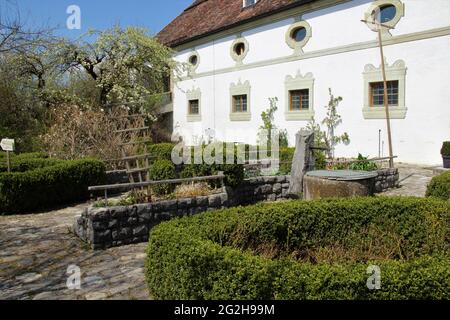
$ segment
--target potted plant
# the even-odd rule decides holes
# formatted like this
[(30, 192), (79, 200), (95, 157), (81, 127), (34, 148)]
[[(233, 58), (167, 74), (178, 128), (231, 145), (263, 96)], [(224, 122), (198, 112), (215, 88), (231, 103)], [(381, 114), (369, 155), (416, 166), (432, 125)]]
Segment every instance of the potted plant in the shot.
[(445, 141), (443, 144), (441, 151), (441, 154), (443, 158), (443, 167), (446, 168), (450, 168), (450, 141)]

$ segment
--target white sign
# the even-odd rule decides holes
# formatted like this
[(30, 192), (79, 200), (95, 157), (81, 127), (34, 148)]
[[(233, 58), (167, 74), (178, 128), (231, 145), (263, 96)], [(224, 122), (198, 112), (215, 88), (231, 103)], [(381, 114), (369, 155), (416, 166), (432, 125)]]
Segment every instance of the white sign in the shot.
[(12, 139), (2, 139), (0, 143), (0, 147), (5, 151), (14, 151), (14, 140)]

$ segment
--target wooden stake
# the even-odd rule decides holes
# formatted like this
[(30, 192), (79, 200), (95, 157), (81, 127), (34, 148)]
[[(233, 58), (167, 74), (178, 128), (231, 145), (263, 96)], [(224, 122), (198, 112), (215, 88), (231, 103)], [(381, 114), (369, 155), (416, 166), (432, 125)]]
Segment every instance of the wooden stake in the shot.
[(7, 170), (9, 174), (11, 171), (10, 156), (9, 151), (6, 151), (7, 155)]
[(387, 90), (388, 90), (386, 74), (384, 54), (382, 40), (382, 36), (381, 27), (379, 27), (378, 30), (379, 45), (381, 57), (381, 62), (382, 72), (384, 87), (384, 103), (386, 115), (387, 129), (389, 149), (389, 154), (390, 158), (389, 163), (390, 168), (394, 167), (393, 149), (392, 142), (391, 129), (390, 120), (389, 105), (388, 98), (388, 94)]

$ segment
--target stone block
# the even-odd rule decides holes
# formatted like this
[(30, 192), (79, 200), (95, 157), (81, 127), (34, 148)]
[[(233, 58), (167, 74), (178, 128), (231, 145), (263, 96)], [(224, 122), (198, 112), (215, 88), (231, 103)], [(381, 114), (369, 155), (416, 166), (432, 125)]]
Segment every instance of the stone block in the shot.
[(138, 237), (145, 236), (149, 231), (147, 227), (148, 226), (142, 225), (140, 226), (136, 226), (138, 227), (133, 228), (133, 236)]
[(123, 240), (129, 238), (132, 234), (132, 229), (128, 227), (122, 227), (124, 228), (117, 229), (112, 231), (112, 240)]
[(211, 195), (208, 197), (208, 201), (209, 207), (211, 207), (216, 208), (221, 206), (221, 195), (219, 194), (213, 194), (215, 195)]
[(280, 183), (275, 183), (273, 186), (273, 193), (279, 194), (280, 192), (281, 194), (282, 188), (282, 184)]

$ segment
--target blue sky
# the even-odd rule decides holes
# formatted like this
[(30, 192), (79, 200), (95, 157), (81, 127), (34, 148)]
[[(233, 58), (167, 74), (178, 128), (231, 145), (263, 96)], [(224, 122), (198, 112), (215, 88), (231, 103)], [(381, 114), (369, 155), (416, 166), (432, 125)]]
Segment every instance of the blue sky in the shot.
[[(154, 35), (192, 3), (192, 0), (0, 0), (0, 5), (6, 1), (14, 3), (20, 8), (21, 16), (31, 25), (44, 25), (57, 27), (57, 34), (71, 38), (76, 38), (83, 34), (90, 28), (103, 30), (117, 24), (123, 27), (131, 25), (145, 27)], [(76, 5), (80, 7), (81, 11), (81, 30), (68, 30), (66, 27), (66, 21), (69, 16), (66, 12), (69, 5)]]

